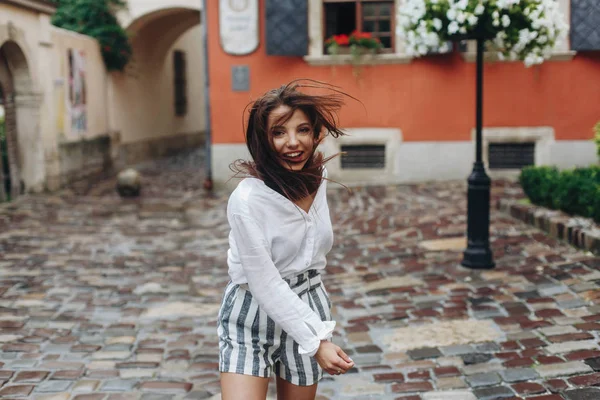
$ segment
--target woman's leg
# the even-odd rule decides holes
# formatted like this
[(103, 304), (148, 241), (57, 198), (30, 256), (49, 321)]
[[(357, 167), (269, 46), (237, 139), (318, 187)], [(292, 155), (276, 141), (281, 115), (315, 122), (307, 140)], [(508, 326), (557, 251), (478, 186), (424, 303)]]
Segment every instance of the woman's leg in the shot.
[(277, 377), (277, 400), (314, 400), (316, 396), (317, 390), (317, 383), (310, 386), (301, 386), (295, 385), (285, 380), (280, 377)]
[(237, 400), (241, 399), (248, 400), (265, 400), (266, 398), (268, 388), (269, 378), (258, 377), (254, 376), (232, 373), (220, 373), (221, 380), (222, 400)]

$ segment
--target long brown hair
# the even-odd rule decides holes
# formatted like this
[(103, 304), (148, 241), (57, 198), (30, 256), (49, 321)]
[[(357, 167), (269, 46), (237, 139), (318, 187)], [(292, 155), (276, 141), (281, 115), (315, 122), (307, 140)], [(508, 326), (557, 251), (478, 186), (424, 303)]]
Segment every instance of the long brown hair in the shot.
[[(251, 176), (262, 180), (267, 186), (293, 201), (301, 199), (315, 192), (321, 184), (324, 164), (338, 154), (325, 158), (322, 153), (316, 151), (316, 147), (324, 137), (321, 133), (329, 134), (336, 138), (345, 134), (338, 126), (337, 113), (344, 103), (344, 97), (354, 98), (341, 91), (335, 86), (314, 80), (300, 79), (269, 91), (252, 103), (247, 124), (245, 137), (247, 146), (253, 161), (237, 160), (229, 166), (234, 173), (236, 177)], [(315, 141), (312, 154), (301, 171), (293, 171), (281, 165), (279, 158), (274, 149), (268, 130), (268, 118), (271, 112), (280, 106), (288, 106), (290, 110), (280, 117), (275, 125), (287, 122), (296, 110), (301, 110), (309, 118)], [(324, 89), (329, 91), (325, 94), (311, 94), (300, 91), (301, 88)]]

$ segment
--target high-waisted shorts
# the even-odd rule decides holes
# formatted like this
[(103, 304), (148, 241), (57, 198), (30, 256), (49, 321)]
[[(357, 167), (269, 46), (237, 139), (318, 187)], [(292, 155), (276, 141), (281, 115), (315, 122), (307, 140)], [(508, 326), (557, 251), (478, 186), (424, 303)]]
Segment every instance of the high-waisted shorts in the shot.
[[(219, 371), (270, 378), (274, 369), (276, 375), (293, 384), (301, 386), (309, 386), (318, 382), (323, 377), (323, 372), (314, 357), (298, 354), (298, 344), (269, 317), (259, 306), (246, 285), (240, 285), (229, 282), (225, 291), (218, 318), (219, 354)], [(331, 321), (331, 302), (322, 284), (319, 272), (315, 270), (310, 270), (290, 279), (285, 279), (293, 291), (317, 313), (323, 321)]]

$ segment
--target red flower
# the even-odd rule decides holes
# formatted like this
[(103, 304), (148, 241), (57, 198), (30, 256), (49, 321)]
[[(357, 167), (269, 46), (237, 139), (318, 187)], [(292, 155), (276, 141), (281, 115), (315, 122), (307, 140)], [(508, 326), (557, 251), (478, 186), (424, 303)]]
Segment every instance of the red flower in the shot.
[(111, 51), (111, 47), (107, 45), (104, 46), (104, 51)]
[(336, 43), (340, 46), (345, 46), (349, 45), (349, 39), (348, 35), (342, 34), (340, 35), (334, 35), (334, 39)]

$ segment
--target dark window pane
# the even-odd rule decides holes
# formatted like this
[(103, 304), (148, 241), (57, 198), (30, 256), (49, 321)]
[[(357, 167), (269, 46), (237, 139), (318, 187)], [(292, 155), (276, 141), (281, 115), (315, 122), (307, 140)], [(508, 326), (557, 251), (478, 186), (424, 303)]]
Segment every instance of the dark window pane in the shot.
[(391, 16), (392, 14), (393, 2), (388, 2), (390, 3), (386, 3), (380, 4), (379, 9), (379, 15), (382, 16)]
[(391, 48), (391, 37), (380, 37), (380, 40), (382, 44), (385, 48)]
[(363, 21), (363, 31), (366, 32), (376, 32), (375, 23), (375, 21)]
[(368, 17), (377, 15), (376, 14), (376, 10), (377, 6), (375, 4), (369, 3), (363, 3), (362, 7), (363, 15), (363, 16)]
[(391, 30), (390, 20), (380, 20), (379, 23), (379, 27), (378, 31), (381, 32), (390, 32)]
[(340, 3), (325, 3), (325, 18), (326, 22), (325, 35), (327, 39), (333, 35), (345, 34), (349, 34), (356, 29), (356, 4), (353, 2), (344, 2)]

